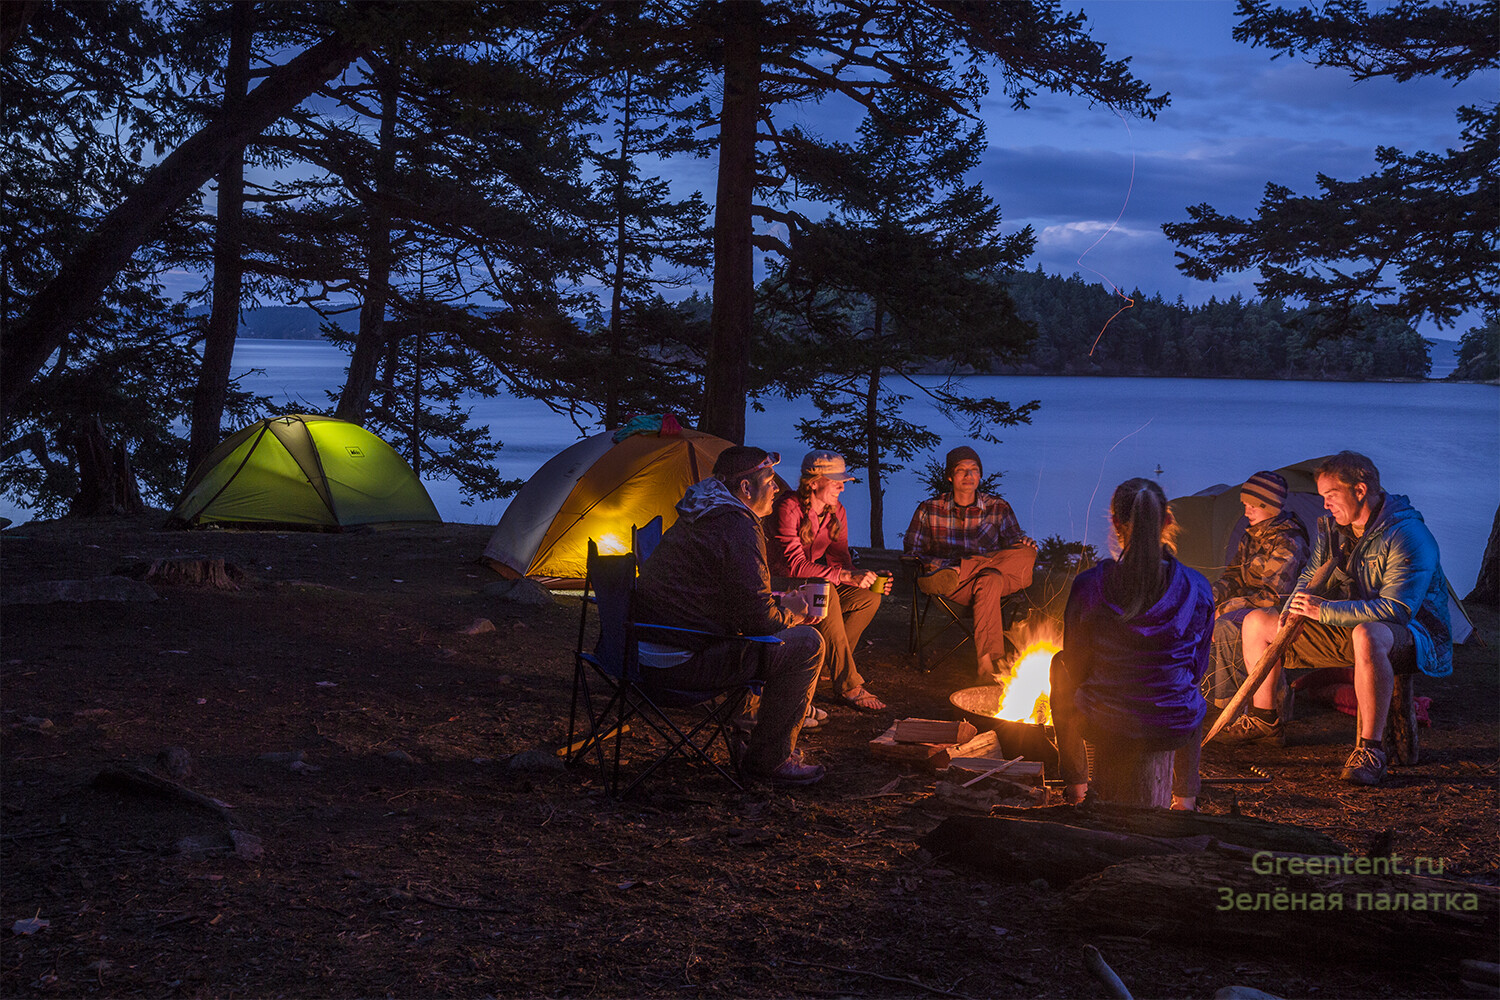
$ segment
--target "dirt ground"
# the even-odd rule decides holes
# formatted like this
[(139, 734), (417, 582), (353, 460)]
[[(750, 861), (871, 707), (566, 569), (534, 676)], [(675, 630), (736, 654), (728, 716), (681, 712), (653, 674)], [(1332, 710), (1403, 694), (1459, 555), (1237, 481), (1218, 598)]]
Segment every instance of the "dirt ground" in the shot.
[[(452, 524), (333, 534), (156, 531), (160, 516), (16, 525), (0, 535), (0, 591), (49, 580), (89, 579), (160, 558), (221, 557), (246, 574), (237, 591), (159, 585), (159, 600), (5, 604), (0, 622), (0, 994), (6, 997), (849, 996), (1083, 997), (1108, 995), (1083, 967), (1081, 946), (1094, 943), (1136, 996), (1208, 997), (1234, 983), (1286, 997), (1433, 997), (1463, 995), (1452, 963), (1401, 969), (1350, 964), (1288, 944), (1272, 955), (1081, 932), (1045, 883), (1001, 883), (924, 851), (916, 841), (950, 815), (927, 772), (870, 757), (867, 744), (897, 717), (951, 718), (947, 694), (972, 682), (972, 652), (918, 675), (906, 657), (907, 594), (888, 597), (859, 656), (869, 684), (893, 709), (873, 717), (829, 704), (830, 722), (802, 742), (829, 777), (805, 790), (736, 792), (716, 776), (682, 764), (665, 769), (624, 802), (603, 795), (596, 772), (548, 767), (564, 738), (580, 606), (575, 597), (539, 609), (507, 603), (482, 591), (499, 578), (476, 562), (490, 528)], [(1310, 826), (1359, 852), (1442, 858), (1447, 878), (1500, 883), (1497, 795), (1497, 612), (1473, 607), (1481, 638), (1459, 649), (1454, 677), (1419, 686), (1433, 701), (1420, 762), (1369, 790), (1336, 781), (1354, 722), (1328, 705), (1301, 704), (1289, 747), (1205, 751), (1206, 776), (1244, 775), (1253, 763), (1275, 779), (1267, 785), (1214, 786), (1203, 808)], [(173, 780), (168, 797), (143, 794), (143, 773)], [(481, 617), (496, 630), (464, 634)]]

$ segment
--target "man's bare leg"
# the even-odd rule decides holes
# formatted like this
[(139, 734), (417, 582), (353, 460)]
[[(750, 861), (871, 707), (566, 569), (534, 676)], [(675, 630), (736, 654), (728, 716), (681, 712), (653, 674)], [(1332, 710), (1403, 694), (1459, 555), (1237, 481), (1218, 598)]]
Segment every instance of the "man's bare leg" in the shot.
[(1390, 652), (1394, 642), (1394, 634), (1384, 623), (1374, 622), (1356, 625), (1352, 634), (1354, 654), (1354, 687), (1360, 714), (1360, 737), (1378, 742), (1383, 739), (1394, 686), (1394, 672), (1390, 660)]

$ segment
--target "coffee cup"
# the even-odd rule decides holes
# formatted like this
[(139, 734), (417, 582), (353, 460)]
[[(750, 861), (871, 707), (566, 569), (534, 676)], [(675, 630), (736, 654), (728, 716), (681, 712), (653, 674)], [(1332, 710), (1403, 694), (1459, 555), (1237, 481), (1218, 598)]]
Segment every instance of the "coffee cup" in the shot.
[(798, 589), (807, 605), (807, 611), (805, 617), (813, 621), (818, 621), (826, 617), (830, 584), (825, 580), (805, 582)]
[(893, 575), (889, 572), (879, 572), (876, 576), (870, 587), (873, 592), (879, 594), (889, 594)]

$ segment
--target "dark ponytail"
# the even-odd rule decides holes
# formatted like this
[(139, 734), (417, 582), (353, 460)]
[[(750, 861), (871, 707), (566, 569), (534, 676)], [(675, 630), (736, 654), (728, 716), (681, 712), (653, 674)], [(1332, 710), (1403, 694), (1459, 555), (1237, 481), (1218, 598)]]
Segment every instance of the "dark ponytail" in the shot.
[(1162, 558), (1174, 554), (1167, 526), (1167, 500), (1160, 486), (1154, 480), (1135, 478), (1122, 483), (1114, 492), (1111, 503), (1112, 522), (1122, 545), (1121, 555), (1104, 581), (1105, 596), (1122, 610), (1122, 618), (1131, 620), (1158, 601), (1166, 589), (1167, 577)]

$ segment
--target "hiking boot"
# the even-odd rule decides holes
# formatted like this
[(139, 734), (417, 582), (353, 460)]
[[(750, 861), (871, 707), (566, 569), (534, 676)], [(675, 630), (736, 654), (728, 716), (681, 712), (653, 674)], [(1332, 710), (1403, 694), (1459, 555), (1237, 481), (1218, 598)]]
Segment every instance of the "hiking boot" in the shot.
[(1383, 779), (1386, 769), (1386, 756), (1383, 750), (1360, 745), (1356, 747), (1346, 761), (1340, 775), (1342, 780), (1355, 784), (1370, 786), (1378, 785)]
[(819, 781), (825, 776), (825, 768), (821, 765), (803, 763), (800, 754), (794, 753), (766, 776), (773, 786), (796, 786), (809, 785)]
[(1241, 715), (1218, 733), (1215, 737), (1215, 741), (1228, 745), (1243, 745), (1269, 739), (1277, 746), (1282, 747), (1286, 745), (1284, 725), (1279, 718), (1275, 723), (1270, 723), (1246, 713)]
[(945, 595), (957, 589), (959, 581), (959, 573), (956, 568), (948, 567), (918, 578), (917, 583), (919, 589), (924, 593)]

